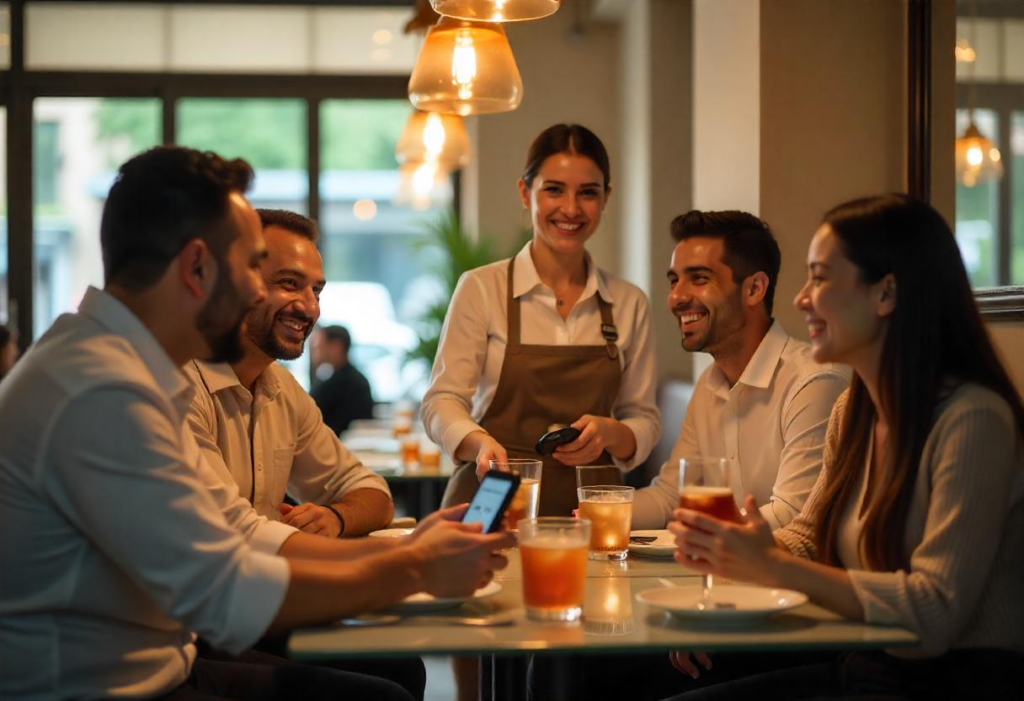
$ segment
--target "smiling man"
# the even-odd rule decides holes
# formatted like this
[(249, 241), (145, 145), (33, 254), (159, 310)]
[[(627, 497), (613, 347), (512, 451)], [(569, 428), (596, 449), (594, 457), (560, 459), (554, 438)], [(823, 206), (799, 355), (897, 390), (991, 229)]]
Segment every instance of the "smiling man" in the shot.
[[(395, 512), (385, 480), (363, 466), (326, 424), (311, 397), (277, 361), (298, 358), (319, 316), (319, 295), (325, 284), (322, 261), (316, 245), (318, 230), (314, 221), (290, 211), (258, 209), (269, 254), (261, 268), (268, 296), (247, 315), (243, 357), (236, 362), (216, 364), (194, 361), (185, 370), (197, 390), (189, 412), (189, 424), (208, 460), (225, 478), (234, 481), (260, 514), (308, 532), (333, 537), (362, 535), (387, 525)], [(301, 503), (295, 508), (284, 503), (285, 493)]]
[(680, 458), (725, 457), (738, 467), (744, 491), (754, 496), (762, 514), (773, 529), (787, 525), (800, 511), (820, 470), (826, 426), (834, 402), (850, 382), (848, 369), (813, 362), (808, 344), (792, 339), (771, 314), (780, 265), (780, 250), (767, 224), (752, 214), (738, 211), (704, 212), (694, 210), (674, 219), (670, 230), (677, 243), (667, 275), (670, 283), (669, 309), (679, 324), (684, 350), (708, 352), (715, 361), (699, 378), (672, 454), (650, 486), (636, 492), (633, 528), (664, 528), (678, 502), (677, 481)]

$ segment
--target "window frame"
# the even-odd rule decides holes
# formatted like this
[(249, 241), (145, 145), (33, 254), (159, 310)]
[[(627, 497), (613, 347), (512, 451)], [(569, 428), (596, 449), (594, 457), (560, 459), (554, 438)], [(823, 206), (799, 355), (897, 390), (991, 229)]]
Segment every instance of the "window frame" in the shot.
[[(19, 344), (24, 351), (33, 340), (33, 287), (34, 223), (33, 190), (33, 105), (36, 98), (77, 97), (112, 98), (148, 97), (161, 100), (162, 144), (175, 144), (178, 100), (193, 98), (288, 98), (305, 100), (307, 108), (306, 136), (307, 140), (308, 216), (318, 221), (320, 214), (320, 106), (324, 100), (351, 99), (407, 99), (408, 74), (372, 75), (318, 74), (272, 74), (81, 71), (30, 71), (25, 68), (24, 36), (25, 8), (28, 0), (9, 0), (11, 60), (9, 70), (0, 70), (0, 106), (7, 108), (8, 298), (16, 303)], [(322, 0), (306, 1), (301, 5), (360, 6), (409, 6), (408, 0)], [(218, 4), (240, 5), (275, 4), (275, 0), (218, 0)], [(458, 208), (460, 193), (458, 172), (454, 177), (454, 207)], [(171, 4), (171, 0), (157, 0), (157, 4)], [(139, 0), (112, 0), (129, 4)], [(38, 3), (61, 0), (30, 0)]]
[[(931, 146), (933, 136), (931, 119), (932, 105), (933, 56), (932, 37), (932, 0), (909, 0), (907, 8), (907, 75), (908, 117), (907, 188), (910, 195), (930, 202)], [(1007, 286), (974, 290), (975, 298), (984, 321), (1024, 321), (1024, 286)], [(997, 234), (999, 280), (1009, 280), (1009, 274), (1004, 275), (1011, 263), (1008, 253), (1012, 244), (1009, 231), (1010, 198), (1009, 178), (1005, 176), (1000, 184), (999, 227)], [(1024, 16), (1024, 8), (1020, 4), (1003, 0), (992, 0), (987, 6), (979, 7), (977, 16)], [(984, 89), (992, 86), (977, 84), (978, 106), (998, 109), (996, 102), (985, 102)], [(1005, 128), (1001, 118), (1000, 129), (1006, 131), (1006, 139), (1000, 138), (1000, 143), (1008, 143), (1008, 122)], [(953, 61), (952, 50), (945, 54), (940, 54), (944, 60)], [(966, 86), (955, 85), (957, 97)], [(1019, 86), (1008, 86), (1016, 90), (1024, 89)]]

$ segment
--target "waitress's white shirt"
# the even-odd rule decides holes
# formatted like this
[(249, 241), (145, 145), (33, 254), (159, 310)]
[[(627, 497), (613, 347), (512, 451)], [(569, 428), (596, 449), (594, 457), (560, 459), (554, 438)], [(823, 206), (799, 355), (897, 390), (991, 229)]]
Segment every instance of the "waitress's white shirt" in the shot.
[[(637, 448), (631, 459), (614, 461), (626, 471), (645, 461), (660, 435), (660, 416), (656, 404), (656, 369), (648, 300), (639, 288), (594, 266), (590, 256), (586, 254), (587, 280), (579, 300), (564, 321), (558, 312), (555, 293), (540, 280), (528, 244), (516, 255), (512, 294), (520, 300), (520, 339), (522, 344), (563, 346), (604, 345), (597, 294), (612, 306), (623, 379), (611, 413), (634, 432)], [(427, 434), (451, 457), (468, 433), (482, 428), (478, 425), (494, 398), (505, 354), (508, 333), (507, 300), (508, 259), (466, 272), (458, 282), (444, 325), (428, 391), (423, 399), (422, 416)]]

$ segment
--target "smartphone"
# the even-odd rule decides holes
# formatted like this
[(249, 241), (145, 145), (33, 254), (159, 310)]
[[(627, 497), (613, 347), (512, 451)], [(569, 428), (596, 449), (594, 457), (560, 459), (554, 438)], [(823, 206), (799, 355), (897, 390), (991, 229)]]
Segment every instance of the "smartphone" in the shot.
[(482, 523), (484, 533), (492, 533), (500, 530), (504, 514), (518, 488), (521, 478), (515, 474), (493, 470), (485, 475), (462, 520), (467, 523)]
[(551, 455), (557, 447), (571, 442), (580, 436), (581, 431), (575, 428), (567, 426), (545, 433), (537, 442), (535, 446), (536, 452), (542, 456)]

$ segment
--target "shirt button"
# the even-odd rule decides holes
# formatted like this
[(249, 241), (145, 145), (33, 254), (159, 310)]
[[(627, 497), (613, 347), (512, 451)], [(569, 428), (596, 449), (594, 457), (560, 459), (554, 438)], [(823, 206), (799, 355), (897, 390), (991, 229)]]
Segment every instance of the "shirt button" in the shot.
[(728, 457), (730, 458), (728, 459), (735, 459), (735, 455), (734, 453), (730, 453)]

